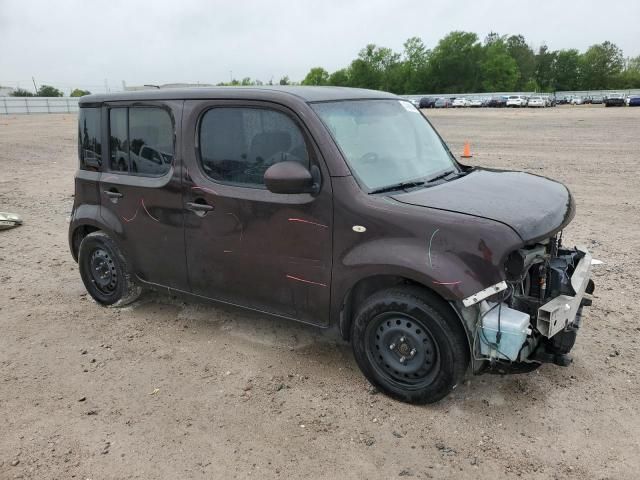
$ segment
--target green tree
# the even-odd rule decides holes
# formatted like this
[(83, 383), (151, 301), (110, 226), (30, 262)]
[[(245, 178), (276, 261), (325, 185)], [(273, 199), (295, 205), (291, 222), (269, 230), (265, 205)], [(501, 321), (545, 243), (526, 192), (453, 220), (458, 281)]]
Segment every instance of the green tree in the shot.
[(502, 36), (497, 33), (492, 31), (485, 37), (484, 44), (486, 46), (488, 46), (496, 42), (500, 41), (504, 42), (506, 38), (506, 36)]
[(607, 89), (615, 87), (615, 83), (623, 70), (624, 66), (624, 59), (622, 51), (614, 44), (608, 41), (606, 41), (601, 44), (597, 44), (590, 47), (581, 57), (582, 83), (582, 88), (587, 89)]
[(524, 86), (532, 79), (534, 78), (536, 69), (536, 57), (533, 51), (526, 42), (524, 36), (520, 35), (512, 35), (506, 39), (506, 45), (508, 53), (515, 60), (519, 72), (519, 76), (515, 88), (517, 90), (525, 90)]
[(76, 88), (71, 92), (70, 97), (80, 97), (88, 95), (92, 94), (91, 93), (90, 91)]
[(494, 92), (499, 91), (506, 92), (515, 90), (519, 75), (516, 61), (509, 55), (507, 45), (501, 40), (497, 40), (485, 47), (484, 58), (481, 65), (482, 77), (482, 86), (485, 91)]
[(628, 59), (625, 69), (621, 73), (618, 78), (616, 82), (617, 85), (616, 88), (630, 89), (635, 88), (640, 88), (640, 56)]
[(33, 93), (27, 90), (21, 88), (17, 88), (12, 93), (11, 91), (10, 96), (17, 97), (33, 97), (34, 95)]
[(302, 85), (315, 86), (329, 85), (329, 74), (324, 68), (320, 67), (316, 67), (311, 69), (302, 82)]
[(279, 80), (279, 84), (282, 85), (290, 85), (290, 80), (288, 76), (284, 76)]
[(351, 86), (355, 87), (396, 91), (398, 87), (396, 83), (397, 79), (397, 72), (396, 68), (400, 58), (399, 53), (394, 53), (391, 49), (383, 47), (379, 47), (374, 44), (368, 44), (365, 48), (360, 51), (358, 58), (351, 63), (350, 70), (350, 80)]
[(401, 67), (404, 78), (403, 80), (402, 93), (410, 94), (419, 93), (427, 90), (428, 64), (430, 52), (425, 46), (422, 40), (417, 37), (411, 37), (404, 43), (403, 62)]
[(328, 85), (337, 86), (349, 86), (350, 84), (349, 69), (341, 69), (334, 72), (329, 76), (328, 81)]
[(552, 68), (552, 74), (554, 89), (559, 91), (568, 90), (575, 90), (580, 88), (580, 66), (581, 62), (580, 53), (575, 49), (557, 51)]
[(54, 87), (47, 85), (43, 85), (38, 89), (37, 96), (42, 97), (62, 97), (63, 95), (62, 91), (61, 91)]
[(524, 85), (522, 90), (528, 92), (537, 92), (541, 90), (540, 87), (535, 79), (536, 78), (532, 78)]
[(546, 45), (541, 45), (536, 56), (536, 64), (535, 79), (541, 90), (548, 92), (553, 90), (554, 86), (553, 70), (556, 57), (556, 52), (550, 51)]
[(443, 92), (459, 93), (479, 91), (481, 87), (481, 71), (482, 46), (479, 42), (476, 33), (455, 31), (442, 38), (433, 50), (430, 57), (429, 66), (429, 90), (436, 92)]

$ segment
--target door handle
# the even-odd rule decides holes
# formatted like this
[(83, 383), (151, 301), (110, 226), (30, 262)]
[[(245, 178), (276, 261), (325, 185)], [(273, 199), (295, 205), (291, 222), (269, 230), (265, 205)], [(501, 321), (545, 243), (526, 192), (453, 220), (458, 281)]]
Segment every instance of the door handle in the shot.
[(110, 189), (112, 190), (104, 190), (104, 194), (108, 196), (110, 201), (115, 204), (116, 203), (117, 203), (119, 199), (123, 197), (123, 194), (114, 189)]
[(123, 194), (117, 191), (113, 190), (105, 190), (104, 192), (108, 197), (113, 198), (122, 198), (123, 196)]
[(196, 213), (205, 213), (214, 210), (215, 207), (211, 205), (205, 203), (193, 202), (188, 202), (187, 204), (186, 202), (187, 209), (192, 211)]

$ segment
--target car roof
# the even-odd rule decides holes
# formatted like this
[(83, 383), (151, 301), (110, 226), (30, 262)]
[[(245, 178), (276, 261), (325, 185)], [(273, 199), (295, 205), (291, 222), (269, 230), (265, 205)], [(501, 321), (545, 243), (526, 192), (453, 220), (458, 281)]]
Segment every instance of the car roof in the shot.
[(400, 97), (390, 93), (381, 91), (346, 87), (294, 86), (257, 86), (255, 87), (216, 87), (170, 88), (119, 92), (115, 93), (88, 95), (80, 98), (80, 104), (92, 104), (111, 101), (206, 99), (271, 99), (276, 100), (285, 96), (296, 97), (306, 102), (315, 102), (345, 100), (376, 99), (400, 99)]

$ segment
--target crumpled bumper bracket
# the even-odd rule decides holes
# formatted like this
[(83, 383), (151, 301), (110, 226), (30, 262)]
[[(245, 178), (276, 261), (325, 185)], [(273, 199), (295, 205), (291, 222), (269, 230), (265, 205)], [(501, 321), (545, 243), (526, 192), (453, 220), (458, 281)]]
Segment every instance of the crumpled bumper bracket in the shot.
[(545, 337), (550, 338), (573, 323), (577, 312), (581, 304), (590, 280), (590, 273), (592, 261), (592, 256), (585, 247), (575, 247), (585, 255), (579, 260), (571, 278), (571, 283), (573, 290), (577, 293), (573, 296), (563, 295), (559, 295), (540, 307), (538, 311), (536, 328)]

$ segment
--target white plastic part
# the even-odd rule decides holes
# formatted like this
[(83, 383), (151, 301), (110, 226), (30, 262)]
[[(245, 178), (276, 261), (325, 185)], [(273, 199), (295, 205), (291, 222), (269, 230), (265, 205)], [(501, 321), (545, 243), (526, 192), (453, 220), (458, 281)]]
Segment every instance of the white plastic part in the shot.
[[(525, 342), (528, 334), (531, 332), (530, 327), (530, 316), (523, 312), (509, 308), (506, 304), (499, 305), (489, 311), (496, 304), (484, 301), (480, 305), (480, 315), (484, 315), (482, 322), (482, 328), (479, 333), (480, 339), (481, 353), (486, 356), (506, 360), (516, 361), (521, 348)], [(499, 329), (501, 333), (499, 345), (497, 341), (497, 333)], [(498, 316), (500, 327), (498, 330)]]
[(507, 285), (505, 281), (502, 281), (498, 283), (480, 291), (462, 300), (465, 307), (469, 307), (495, 294), (507, 289)]

